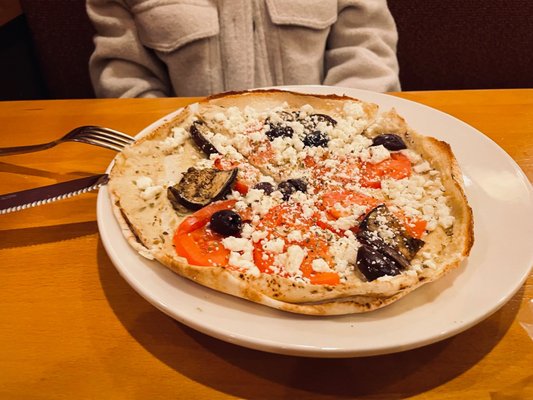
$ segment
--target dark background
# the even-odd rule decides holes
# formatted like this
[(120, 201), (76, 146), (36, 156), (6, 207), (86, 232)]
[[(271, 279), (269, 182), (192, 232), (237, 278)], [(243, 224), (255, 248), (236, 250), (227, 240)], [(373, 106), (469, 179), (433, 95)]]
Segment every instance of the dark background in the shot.
[[(506, 88), (533, 88), (533, 0), (389, 0), (389, 7), (397, 23), (399, 34), (398, 56), (400, 64), (400, 78), (403, 91), (418, 90)], [(84, 0), (19, 0), (23, 13), (0, 27), (0, 100), (78, 98), (95, 97), (89, 79), (87, 62), (93, 48), (92, 39), (94, 31), (86, 15)]]

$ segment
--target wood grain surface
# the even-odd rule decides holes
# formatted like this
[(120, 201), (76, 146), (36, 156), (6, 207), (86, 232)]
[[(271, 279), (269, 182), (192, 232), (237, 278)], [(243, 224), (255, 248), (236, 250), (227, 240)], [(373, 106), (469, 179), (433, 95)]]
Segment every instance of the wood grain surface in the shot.
[[(99, 238), (95, 212), (96, 193), (89, 194), (0, 217), (0, 399), (163, 399), (178, 398), (325, 399), (348, 398), (375, 399), (533, 399), (533, 342), (519, 322), (526, 320), (528, 304), (533, 297), (533, 280), (532, 276), (510, 301), (494, 314), (469, 330), (441, 342), (414, 350), (382, 356), (347, 359), (311, 359), (265, 353), (226, 343), (197, 332), (171, 319), (144, 300), (123, 280), (110, 261)], [(74, 127), (86, 124), (104, 125), (134, 134), (153, 121), (195, 99), (173, 99), (75, 100), (0, 102), (0, 146), (32, 144), (52, 140)], [(533, 90), (490, 90), (486, 91), (405, 92), (396, 95), (437, 108), (470, 124), (492, 139), (513, 157), (532, 182), (533, 178)], [(48, 151), (0, 158), (0, 194), (30, 188), (102, 172), (114, 156), (113, 151), (67, 142)]]

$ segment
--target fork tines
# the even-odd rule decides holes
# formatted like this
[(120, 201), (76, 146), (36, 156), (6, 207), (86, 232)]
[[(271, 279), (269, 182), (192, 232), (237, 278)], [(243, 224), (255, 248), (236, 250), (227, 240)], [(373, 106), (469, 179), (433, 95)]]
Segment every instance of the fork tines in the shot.
[(87, 126), (83, 128), (83, 133), (72, 139), (75, 141), (84, 142), (89, 144), (93, 144), (115, 149), (115, 150), (119, 151), (128, 145), (134, 142), (133, 138), (121, 132), (112, 129), (95, 126)]

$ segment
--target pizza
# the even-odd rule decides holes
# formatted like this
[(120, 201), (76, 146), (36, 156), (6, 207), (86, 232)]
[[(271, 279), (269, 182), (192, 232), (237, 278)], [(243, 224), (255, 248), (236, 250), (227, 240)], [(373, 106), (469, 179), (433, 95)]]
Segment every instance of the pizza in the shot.
[(333, 315), (366, 312), (391, 304), (420, 286), (440, 278), (467, 257), (473, 244), (473, 216), (464, 191), (461, 171), (448, 143), (415, 132), (394, 109), (382, 110), (375, 104), (344, 96), (303, 94), (274, 90), (256, 90), (216, 95), (189, 106), (118, 154), (111, 169), (108, 187), (114, 212), (129, 243), (144, 257), (156, 260), (181, 276), (218, 291), (284, 311), (315, 315)]

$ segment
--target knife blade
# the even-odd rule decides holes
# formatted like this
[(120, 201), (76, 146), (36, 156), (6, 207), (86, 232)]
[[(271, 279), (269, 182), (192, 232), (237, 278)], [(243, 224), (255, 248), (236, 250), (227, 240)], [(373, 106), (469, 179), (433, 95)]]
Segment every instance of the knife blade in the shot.
[(109, 178), (107, 174), (100, 174), (50, 185), (6, 194), (0, 196), (0, 215), (22, 210), (32, 207), (38, 206), (56, 201), (65, 199), (91, 191), (99, 188), (107, 183)]

